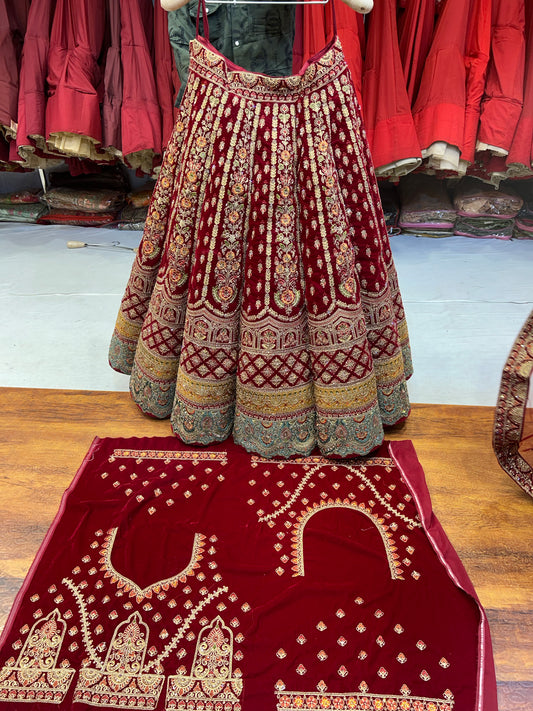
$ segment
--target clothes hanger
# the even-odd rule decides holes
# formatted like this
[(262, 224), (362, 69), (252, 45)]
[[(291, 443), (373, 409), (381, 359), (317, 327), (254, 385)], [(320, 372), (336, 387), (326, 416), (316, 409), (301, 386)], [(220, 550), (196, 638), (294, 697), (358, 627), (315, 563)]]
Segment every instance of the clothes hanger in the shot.
[[(368, 14), (373, 8), (374, 0), (342, 0), (352, 9), (361, 14)], [(206, 4), (245, 4), (249, 5), (258, 4), (272, 4), (273, 0), (211, 0), (206, 0)], [(175, 10), (187, 4), (188, 0), (160, 0), (162, 8), (168, 11)], [(301, 5), (312, 4), (327, 4), (330, 0), (275, 0), (273, 1), (282, 4)]]
[[(256, 4), (260, 5), (265, 4), (277, 4), (278, 1), (282, 4), (289, 5), (298, 5), (327, 4), (331, 0), (273, 0), (246, 0), (205, 0), (207, 4), (241, 4), (252, 5)], [(361, 14), (368, 14), (373, 8), (374, 0), (343, 0), (350, 8)]]

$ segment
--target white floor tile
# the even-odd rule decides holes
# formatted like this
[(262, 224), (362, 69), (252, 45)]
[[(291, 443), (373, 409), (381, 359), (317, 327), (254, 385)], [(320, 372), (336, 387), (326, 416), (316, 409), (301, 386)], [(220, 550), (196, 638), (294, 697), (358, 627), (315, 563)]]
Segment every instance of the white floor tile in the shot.
[[(34, 226), (0, 223), (0, 306), (3, 324), (0, 346), (0, 386), (102, 390), (128, 390), (128, 378), (112, 371), (107, 362), (107, 349), (122, 295), (133, 261), (132, 251), (90, 248), (71, 250), (66, 247), (67, 240), (101, 243), (116, 240), (128, 246), (137, 246), (141, 233), (103, 229), (56, 226)], [(412, 402), (482, 405), (493, 405), (496, 399), (503, 365), (515, 338), (533, 305), (533, 242), (482, 240), (454, 237), (440, 240), (403, 235), (391, 239), (409, 326), (415, 370), (410, 386)]]

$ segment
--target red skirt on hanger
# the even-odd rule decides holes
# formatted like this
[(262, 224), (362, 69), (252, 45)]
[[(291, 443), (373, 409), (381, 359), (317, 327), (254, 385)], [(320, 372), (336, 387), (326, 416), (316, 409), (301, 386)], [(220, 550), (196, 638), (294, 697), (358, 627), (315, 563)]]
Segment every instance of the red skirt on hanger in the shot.
[(492, 22), (491, 53), (491, 61), (489, 65), (484, 98), (482, 104), (478, 140), (478, 145), (498, 148), (501, 153), (507, 153), (510, 149), (522, 109), (523, 101), (525, 61), (525, 0), (492, 0), (493, 17)]
[(417, 98), (413, 110), (413, 116), (421, 148), (426, 149), (436, 142), (442, 141), (462, 149), (464, 130), (466, 91), (465, 56), (466, 34), (471, 0), (447, 0), (442, 10), (436, 28), (433, 40), (425, 65)]
[(18, 77), (18, 63), (13, 31), (8, 10), (7, 0), (0, 0), (0, 126), (9, 131), (17, 123)]
[(147, 4), (151, 5), (151, 0), (120, 0), (121, 18), (121, 49), (123, 73), (122, 132), (122, 146), (124, 158), (129, 166), (147, 173), (152, 171), (155, 157), (162, 153), (161, 126), (161, 119), (151, 54), (151, 42), (142, 20), (146, 12)]
[(399, 51), (396, 21), (396, 0), (378, 0), (372, 13), (367, 41), (363, 80), (363, 108), (367, 135), (377, 174), (388, 174), (389, 167), (401, 160), (406, 173), (421, 164), (421, 154), (412, 118)]
[(527, 33), (526, 66), (523, 107), (513, 139), (507, 160), (507, 166), (525, 167), (529, 173), (533, 166), (533, 6), (530, 1), (526, 7)]
[(120, 0), (107, 0), (107, 11), (110, 39), (110, 43), (106, 53), (104, 77), (104, 96), (102, 110), (103, 134), (103, 146), (112, 152), (120, 154), (122, 150), (121, 127), (121, 112), (123, 88), (121, 58), (121, 43), (120, 39), (121, 29)]
[[(79, 155), (74, 148), (66, 147), (63, 141), (75, 135), (87, 140), (87, 144), (98, 145), (102, 140), (102, 126), (100, 109), (102, 85), (102, 73), (98, 61), (103, 43), (105, 27), (105, 0), (58, 0), (55, 12), (50, 43), (48, 79), (49, 95), (46, 110), (46, 124), (47, 138), (57, 150)], [(94, 157), (92, 153), (81, 157)], [(72, 145), (80, 146), (75, 140)]]
[(416, 97), (420, 82), (425, 61), (430, 47), (435, 24), (436, 0), (404, 0), (405, 10), (399, 19), (398, 26), (399, 48), (406, 84), (407, 91), (411, 104)]
[(167, 144), (173, 129), (177, 112), (175, 108), (175, 102), (180, 84), (175, 65), (173, 53), (169, 38), (167, 12), (162, 9), (159, 2), (154, 3), (154, 30), (155, 76), (158, 100), (162, 117), (162, 142), (163, 148)]
[(44, 148), (45, 134), (45, 118), (47, 97), (46, 92), (46, 80), (48, 68), (48, 59), (51, 27), (56, 6), (56, 0), (33, 0), (30, 8), (23, 50), (20, 73), (20, 87), (18, 101), (18, 125), (16, 141), (17, 150), (23, 158), (36, 151), (36, 147)]
[(470, 164), (474, 162), (476, 141), (478, 130), (482, 99), (484, 93), (488, 66), (491, 50), (491, 28), (492, 8), (491, 3), (486, 0), (472, 0), (467, 32), (465, 53), (466, 85), (464, 131), (461, 159)]
[(335, 1), (335, 7), (337, 18), (337, 32), (343, 48), (343, 52), (351, 74), (359, 103), (362, 104), (362, 75), (363, 55), (365, 40), (363, 16), (353, 10), (340, 0), (330, 0), (325, 4), (312, 4), (296, 6), (295, 35), (293, 54), (293, 72), (297, 73), (306, 61), (312, 57), (323, 48), (329, 39), (326, 28), (332, 26), (331, 15), (331, 2)]

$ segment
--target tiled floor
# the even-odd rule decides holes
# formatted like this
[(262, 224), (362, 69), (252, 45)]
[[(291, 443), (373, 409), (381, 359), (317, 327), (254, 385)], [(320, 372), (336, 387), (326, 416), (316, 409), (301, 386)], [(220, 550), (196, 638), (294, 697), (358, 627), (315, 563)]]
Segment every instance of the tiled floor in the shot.
[[(112, 372), (107, 363), (108, 344), (133, 257), (132, 251), (96, 248), (67, 249), (66, 241), (105, 242), (116, 240), (133, 247), (140, 239), (140, 232), (120, 232), (105, 229), (35, 226), (0, 223), (0, 312), (2, 316), (2, 337), (0, 341), (0, 386), (100, 390), (128, 390), (128, 377)], [(494, 405), (497, 396), (502, 367), (513, 342), (533, 305), (533, 242), (480, 240), (458, 237), (434, 239), (403, 235), (391, 239), (409, 324), (415, 371), (409, 386), (412, 402), (478, 405)]]

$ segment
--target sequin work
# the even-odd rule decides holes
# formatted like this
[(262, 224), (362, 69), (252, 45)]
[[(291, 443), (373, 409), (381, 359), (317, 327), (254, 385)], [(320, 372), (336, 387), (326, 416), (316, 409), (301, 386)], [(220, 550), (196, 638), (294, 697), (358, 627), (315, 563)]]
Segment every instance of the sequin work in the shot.
[(395, 424), (410, 413), (406, 382), (412, 371), (406, 322), (371, 160), (352, 83), (338, 38), (310, 61), (299, 75), (275, 79), (235, 68), (200, 37), (192, 41), (189, 80), (151, 204), (143, 238), (122, 301), (110, 349), (110, 363), (114, 369), (130, 374), (131, 396), (144, 412), (161, 418), (170, 417), (174, 431), (184, 442), (206, 444), (232, 436), (247, 449), (267, 457), (309, 454), (317, 444), (325, 456), (366, 455), (383, 440), (383, 426)]

